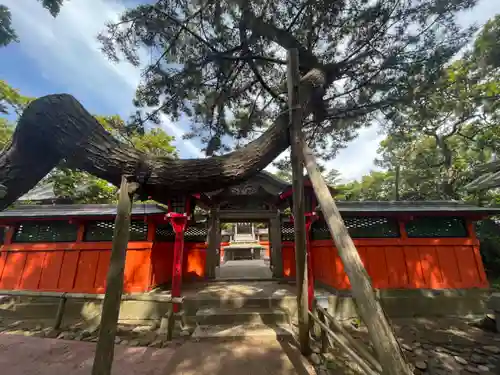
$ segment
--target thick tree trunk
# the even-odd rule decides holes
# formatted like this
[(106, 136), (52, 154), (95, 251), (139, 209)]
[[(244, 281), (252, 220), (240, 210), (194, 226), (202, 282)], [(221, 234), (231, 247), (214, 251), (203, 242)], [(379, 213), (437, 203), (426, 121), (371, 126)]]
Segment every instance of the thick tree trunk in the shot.
[(344, 223), (327, 186), (319, 170), (314, 155), (302, 139), (302, 149), (306, 168), (325, 219), (351, 284), (352, 292), (358, 311), (367, 327), (372, 343), (385, 375), (408, 375), (412, 374), (396, 339), (392, 329), (386, 318), (383, 310), (375, 295), (368, 276), (355, 246)]
[[(84, 170), (95, 176), (102, 178), (118, 186), (122, 175), (135, 175), (146, 172), (150, 175), (143, 187), (143, 192), (157, 201), (166, 203), (167, 198), (173, 195), (217, 190), (243, 181), (264, 168), (289, 146), (288, 123), (288, 111), (283, 111), (268, 130), (260, 137), (243, 148), (223, 156), (216, 156), (204, 159), (173, 160), (166, 158), (149, 157), (113, 138), (82, 106), (75, 98), (66, 94), (43, 96), (34, 101), (28, 106), (19, 120), (11, 144), (0, 156), (0, 184), (6, 188), (6, 194), (0, 201), (0, 210), (4, 209), (32, 188), (61, 161), (65, 160), (70, 168)], [(313, 70), (301, 79), (301, 89), (307, 90), (312, 97), (314, 89), (323, 85), (321, 72)], [(304, 111), (309, 112), (307, 106)]]

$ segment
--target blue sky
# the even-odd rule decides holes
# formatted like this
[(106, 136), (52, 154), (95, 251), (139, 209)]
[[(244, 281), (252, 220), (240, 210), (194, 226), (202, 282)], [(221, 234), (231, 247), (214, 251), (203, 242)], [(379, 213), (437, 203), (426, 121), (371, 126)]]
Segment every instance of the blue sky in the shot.
[[(0, 78), (17, 88), (25, 95), (36, 97), (52, 93), (71, 93), (92, 113), (103, 115), (119, 114), (125, 118), (133, 111), (132, 101), (136, 87), (140, 81), (140, 70), (126, 63), (114, 64), (108, 61), (100, 51), (95, 37), (104, 27), (105, 22), (116, 18), (124, 10), (126, 5), (140, 1), (98, 0), (70, 0), (63, 7), (59, 16), (55, 19), (34, 0), (2, 0), (2, 3), (10, 8), (13, 16), (13, 24), (21, 41), (0, 49)], [(373, 169), (373, 160), (376, 155), (376, 150), (381, 138), (376, 127), (371, 127), (361, 131), (359, 136), (328, 165), (339, 170), (345, 179), (357, 178)], [(177, 138), (175, 144), (182, 158), (201, 157), (200, 144), (197, 140), (187, 141), (181, 139), (182, 134), (189, 128), (185, 122), (173, 123), (163, 116), (162, 125), (167, 132)], [(460, 16), (461, 23), (465, 26), (473, 23), (482, 24), (500, 12), (500, 0), (481, 0), (475, 9)]]

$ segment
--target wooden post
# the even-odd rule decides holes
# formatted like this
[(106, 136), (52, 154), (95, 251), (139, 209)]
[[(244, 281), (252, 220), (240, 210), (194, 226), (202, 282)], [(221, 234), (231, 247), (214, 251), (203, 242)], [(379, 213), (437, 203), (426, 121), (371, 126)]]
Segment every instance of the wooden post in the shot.
[[(320, 325), (319, 330), (320, 328), (320, 333), (321, 353), (324, 354), (328, 352), (328, 347), (329, 345), (327, 333), (324, 329), (322, 329)], [(318, 319), (326, 325), (327, 325), (326, 319), (324, 314), (322, 310), (317, 310)]]
[(126, 177), (123, 175), (120, 187), (119, 198), (113, 236), (113, 240), (110, 261), (106, 281), (106, 287), (102, 310), (101, 322), (92, 371), (91, 375), (110, 375), (111, 371), (114, 354), (114, 345), (123, 287), (126, 252), (129, 239), (130, 223), (131, 219), (132, 199), (133, 193), (137, 190), (138, 184), (128, 182)]
[(208, 238), (205, 274), (206, 279), (215, 279), (215, 272), (217, 264), (217, 248), (220, 247), (220, 240), (217, 244), (218, 232), (220, 229), (219, 215), (219, 211), (217, 206), (211, 208), (209, 216), (208, 225)]
[(394, 334), (392, 328), (387, 320), (380, 304), (376, 298), (368, 276), (357, 250), (342, 219), (339, 211), (319, 170), (313, 153), (305, 143), (301, 135), (300, 140), (306, 168), (325, 219), (349, 279), (358, 310), (369, 331), (370, 338), (383, 369), (383, 374), (390, 375), (408, 375), (412, 374)]
[(303, 111), (301, 110), (299, 92), (300, 79), (298, 57), (298, 52), (295, 48), (288, 51), (288, 62), (287, 81), (289, 100), (289, 106), (291, 126), (290, 129), (291, 151), (292, 176), (293, 180), (293, 209), (295, 240), (295, 249), (296, 269), (299, 336), (300, 349), (303, 355), (309, 355), (311, 351), (309, 339), (308, 289), (306, 228), (305, 221), (305, 210), (303, 168), (303, 161), (300, 143), (300, 139)]
[(65, 294), (63, 294), (60, 298), (59, 300), (58, 307), (53, 327), (56, 331), (60, 329), (63, 318), (67, 299)]
[[(175, 234), (172, 279), (171, 294), (173, 298), (180, 297), (181, 295), (182, 278), (184, 253), (184, 233), (186, 229), (188, 221), (188, 213), (179, 213), (171, 212), (167, 214)], [(176, 313), (180, 312), (181, 305), (174, 302), (173, 307), (173, 312)]]
[(275, 218), (270, 219), (269, 233), (270, 245), (271, 249), (270, 250), (271, 264), (273, 273), (273, 277), (278, 278), (283, 278), (282, 250), (281, 247), (281, 233), (280, 229), (281, 223), (279, 214), (278, 212)]

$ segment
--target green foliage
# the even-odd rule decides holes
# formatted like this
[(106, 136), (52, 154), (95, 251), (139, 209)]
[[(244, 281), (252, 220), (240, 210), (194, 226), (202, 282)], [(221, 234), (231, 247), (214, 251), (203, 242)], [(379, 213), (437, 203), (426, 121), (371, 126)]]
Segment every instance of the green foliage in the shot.
[[(41, 185), (50, 183), (54, 185), (54, 191), (57, 197), (76, 203), (108, 203), (116, 200), (116, 187), (101, 179), (95, 177), (85, 172), (71, 170), (62, 163), (59, 167), (55, 169), (39, 183)], [(116, 116), (95, 116), (100, 124), (117, 139), (151, 156), (177, 158), (177, 151), (171, 143), (175, 138), (170, 136), (161, 128), (155, 127), (141, 133), (133, 128), (128, 127), (120, 117)], [(19, 90), (13, 88), (4, 81), (0, 81), (0, 113), (6, 115), (12, 111), (19, 115), (23, 110), (33, 99), (20, 94)], [(10, 122), (5, 118), (0, 118), (0, 150), (8, 145), (15, 129), (15, 124)]]
[[(19, 42), (18, 38), (11, 24), (12, 23), (12, 19), (10, 11), (6, 6), (0, 4), (0, 47), (5, 46), (13, 42)], [(43, 7), (48, 10), (53, 17), (56, 17), (59, 13), (62, 6), (65, 0), (38, 0), (38, 2), (41, 2)]]
[[(18, 90), (13, 88), (4, 81), (0, 79), (0, 115), (7, 115), (13, 112), (19, 115), (28, 104), (33, 99), (31, 98), (21, 95)], [(4, 149), (8, 144), (13, 134), (15, 126), (6, 118), (0, 117), (0, 150)]]
[(500, 279), (500, 227), (499, 223), (491, 219), (483, 220), (477, 223), (476, 227), (477, 235), (480, 240), (480, 249), (482, 257), (487, 273), (492, 276), (495, 276)]
[(96, 116), (96, 118), (103, 127), (116, 138), (122, 142), (128, 144), (137, 149), (147, 154), (152, 156), (173, 158), (177, 158), (178, 156), (176, 148), (170, 144), (175, 140), (175, 137), (168, 135), (161, 127), (155, 127), (143, 132), (129, 126), (119, 116), (115, 115), (116, 116)]
[(0, 118), (0, 150), (3, 150), (9, 143), (9, 142), (12, 137), (14, 130), (14, 126), (5, 119), (4, 118)]
[(500, 146), (500, 78), (499, 69), (493, 64), (487, 63), (500, 48), (500, 39), (493, 40), (491, 35), (496, 33), (500, 26), (500, 17), (494, 17), (480, 32), (472, 48), (464, 53), (463, 57), (440, 71), (436, 79), (429, 84), (423, 84), (416, 88), (411, 103), (404, 106), (394, 106), (391, 111), (387, 128), (390, 135), (381, 145), (377, 164), (392, 171), (398, 166), (401, 172), (400, 181), (400, 190), (409, 194), (417, 199), (467, 199), (467, 193), (460, 188), (472, 180), (474, 169), (479, 165), (489, 160), (493, 153), (498, 153)]
[(5, 5), (0, 5), (0, 46), (5, 46), (12, 42), (17, 42), (18, 38), (11, 24), (11, 14), (9, 9)]
[(345, 184), (337, 185), (336, 188), (340, 193), (335, 197), (340, 200), (389, 200), (393, 199), (394, 185), (394, 176), (389, 172), (381, 172), (373, 171), (369, 174), (364, 176), (358, 181), (353, 181)]
[(54, 192), (57, 197), (63, 198), (69, 200), (73, 203), (108, 203), (115, 202), (117, 189), (106, 181), (95, 177), (85, 172), (77, 171), (62, 167), (60, 167), (53, 170), (49, 175), (42, 183), (54, 183)]
[[(290, 159), (291, 158), (287, 156), (277, 161), (273, 162), (273, 166), (278, 169), (274, 174), (274, 175), (285, 182), (292, 183), (292, 164)], [(327, 170), (325, 166), (321, 163), (318, 163), (318, 167), (322, 173), (325, 180), (327, 184), (331, 186), (335, 185), (339, 183), (341, 177), (339, 171), (333, 169)]]
[[(299, 49), (301, 74), (306, 74), (312, 67), (324, 70), (327, 80), (323, 94), (320, 89), (312, 105), (314, 113), (306, 119), (304, 131), (312, 147), (325, 160), (335, 157), (336, 152), (356, 136), (356, 130), (395, 104), (409, 102), (414, 94), (414, 88), (438, 79), (443, 66), (468, 42), (474, 29), (462, 30), (456, 24), (455, 15), (460, 11), (471, 8), (476, 0), (369, 1), (359, 0), (333, 2), (329, 0), (312, 1), (308, 0), (266, 2), (255, 0), (241, 2), (212, 0), (196, 3), (177, 0), (159, 0), (124, 11), (118, 23), (109, 25), (107, 31), (99, 36), (104, 51), (114, 62), (123, 57), (137, 67), (140, 63), (139, 52), (142, 47), (155, 52), (144, 73), (144, 80), (137, 91), (136, 106), (155, 109), (147, 114), (148, 119), (159, 121), (159, 114), (164, 113), (175, 121), (184, 115), (190, 120), (191, 130), (187, 137), (199, 137), (205, 145), (207, 155), (225, 152), (236, 146), (225, 139), (234, 139), (240, 144), (265, 130), (287, 104), (281, 89), (286, 76), (286, 63), (283, 59), (286, 49), (294, 47)], [(147, 118), (135, 117), (138, 126), (142, 126)]]
[(13, 88), (4, 81), (0, 79), (0, 114), (9, 114), (9, 110), (13, 110), (16, 114), (20, 115), (24, 109), (33, 99), (20, 94), (19, 90)]
[(53, 17), (56, 17), (59, 13), (62, 6), (65, 0), (38, 0), (42, 5), (44, 8), (48, 10)]

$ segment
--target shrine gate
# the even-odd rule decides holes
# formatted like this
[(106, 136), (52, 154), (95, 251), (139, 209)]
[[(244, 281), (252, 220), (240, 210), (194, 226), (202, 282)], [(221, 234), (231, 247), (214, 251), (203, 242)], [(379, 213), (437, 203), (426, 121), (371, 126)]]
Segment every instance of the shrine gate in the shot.
[[(182, 283), (214, 280), (218, 261), (218, 252), (221, 242), (221, 222), (269, 222), (270, 265), (273, 279), (294, 281), (295, 267), (293, 218), (283, 212), (293, 204), (290, 185), (263, 171), (243, 184), (211, 193), (173, 199), (168, 210), (153, 204), (136, 204), (133, 209), (130, 236), (126, 259), (124, 291), (128, 293), (144, 293), (158, 287), (172, 288), (172, 295), (182, 295)], [(488, 285), (473, 224), (477, 220), (500, 213), (500, 209), (482, 208), (455, 202), (338, 202), (338, 206), (371, 279), (374, 288), (380, 290), (452, 290), (487, 289)], [(57, 291), (87, 293), (104, 293), (106, 275), (109, 263), (116, 206), (111, 205), (25, 205), (0, 212), (0, 223), (3, 227), (0, 251), (0, 290)], [(313, 191), (307, 179), (305, 185), (310, 273), (311, 289), (321, 287), (336, 292), (349, 291), (350, 285), (326, 225), (319, 212)], [(196, 205), (206, 211), (205, 215), (195, 215)], [(176, 231), (174, 220), (182, 224)]]

